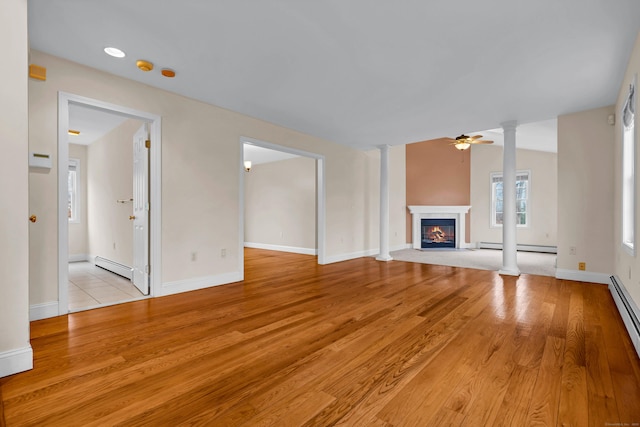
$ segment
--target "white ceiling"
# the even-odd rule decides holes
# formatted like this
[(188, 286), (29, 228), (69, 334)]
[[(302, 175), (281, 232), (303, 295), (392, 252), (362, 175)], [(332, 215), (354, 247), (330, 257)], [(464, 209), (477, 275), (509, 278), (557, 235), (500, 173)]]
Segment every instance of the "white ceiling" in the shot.
[[(500, 127), (502, 121), (515, 120), (524, 124), (553, 119), (562, 114), (613, 104), (640, 24), (640, 0), (540, 0), (536, 1), (484, 0), (435, 1), (431, 0), (346, 0), (301, 1), (283, 0), (193, 0), (188, 2), (148, 0), (79, 1), (75, 0), (29, 0), (29, 37), (32, 48), (134, 80), (356, 148), (368, 148), (383, 144), (396, 145)], [(113, 59), (101, 51), (106, 46), (117, 46), (128, 54), (124, 59)], [(144, 74), (134, 66), (137, 58), (155, 62), (156, 70)], [(164, 79), (158, 70), (164, 66), (177, 70), (176, 79)]]
[[(516, 131), (517, 148), (540, 151), (551, 152), (557, 152), (557, 119), (552, 119), (544, 121), (520, 125)], [(504, 138), (502, 128), (497, 128), (477, 133), (484, 135), (482, 139), (493, 140), (495, 145), (504, 146)]]
[(127, 117), (88, 107), (75, 104), (69, 104), (69, 129), (81, 131), (79, 135), (69, 135), (69, 143), (85, 145), (89, 145), (127, 120)]
[(261, 147), (249, 144), (243, 144), (244, 160), (248, 160), (252, 162), (252, 165), (263, 164), (300, 157), (296, 155), (284, 152)]

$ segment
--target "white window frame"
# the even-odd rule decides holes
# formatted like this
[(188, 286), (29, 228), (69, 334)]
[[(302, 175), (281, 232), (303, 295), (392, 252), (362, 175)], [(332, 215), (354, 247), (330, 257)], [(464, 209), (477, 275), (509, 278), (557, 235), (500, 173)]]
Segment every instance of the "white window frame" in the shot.
[(621, 237), (623, 249), (632, 256), (636, 255), (635, 247), (636, 223), (635, 219), (636, 215), (636, 170), (637, 156), (635, 128), (635, 111), (636, 107), (635, 102), (635, 91), (637, 78), (635, 75), (630, 87), (629, 94), (621, 112), (622, 154), (622, 177), (621, 181), (622, 205), (622, 224)]
[[(497, 178), (503, 179), (503, 172), (492, 172), (490, 175), (490, 185), (489, 189), (490, 193), (490, 228), (502, 228), (503, 224), (496, 222), (496, 193), (494, 184)], [(516, 184), (518, 181), (518, 177), (526, 176), (527, 187), (526, 208), (524, 212), (526, 221), (524, 224), (517, 224), (517, 228), (528, 228), (531, 224), (531, 191), (532, 186), (531, 184), (531, 170), (521, 170), (516, 172)], [(516, 205), (518, 201), (516, 200)]]
[(73, 217), (69, 217), (68, 220), (70, 224), (80, 224), (80, 210), (81, 202), (80, 204), (81, 192), (81, 180), (80, 176), (81, 172), (80, 165), (80, 160), (73, 158), (69, 158), (68, 169), (68, 173), (73, 171), (75, 174), (75, 181), (74, 185), (73, 194), (68, 201), (72, 206)]

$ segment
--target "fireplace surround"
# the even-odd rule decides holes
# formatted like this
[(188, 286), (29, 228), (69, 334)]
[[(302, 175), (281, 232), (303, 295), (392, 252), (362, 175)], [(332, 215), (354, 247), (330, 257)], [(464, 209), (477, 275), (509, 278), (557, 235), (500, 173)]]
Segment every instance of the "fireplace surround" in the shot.
[(470, 210), (471, 206), (408, 206), (409, 210), (412, 215), (412, 247), (415, 249), (422, 249), (422, 219), (455, 219), (455, 248), (466, 248), (471, 246), (464, 241), (466, 230), (466, 213)]

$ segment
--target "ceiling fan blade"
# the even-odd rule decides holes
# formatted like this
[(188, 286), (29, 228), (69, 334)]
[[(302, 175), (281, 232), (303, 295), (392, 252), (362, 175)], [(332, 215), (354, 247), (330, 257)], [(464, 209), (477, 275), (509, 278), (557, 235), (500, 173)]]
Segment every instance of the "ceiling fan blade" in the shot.
[(469, 142), (475, 144), (491, 144), (495, 141), (487, 140), (473, 140)]
[(445, 138), (441, 138), (447, 141), (451, 141), (455, 142), (456, 140), (457, 139), (447, 137), (443, 137)]
[(470, 139), (475, 139), (473, 140), (477, 139), (482, 138), (482, 135), (473, 135), (475, 136), (471, 136)]

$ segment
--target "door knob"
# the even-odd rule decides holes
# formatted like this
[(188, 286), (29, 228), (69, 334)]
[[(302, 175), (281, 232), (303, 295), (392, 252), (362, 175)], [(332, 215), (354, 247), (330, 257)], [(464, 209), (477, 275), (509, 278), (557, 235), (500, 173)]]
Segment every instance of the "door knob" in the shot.
[(136, 218), (136, 217), (132, 215), (133, 216), (129, 216), (129, 220), (135, 220)]
[(29, 218), (29, 220), (33, 223), (35, 223), (37, 220), (37, 216), (35, 215), (31, 215)]

